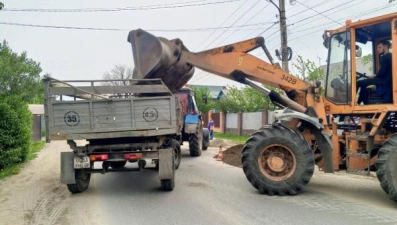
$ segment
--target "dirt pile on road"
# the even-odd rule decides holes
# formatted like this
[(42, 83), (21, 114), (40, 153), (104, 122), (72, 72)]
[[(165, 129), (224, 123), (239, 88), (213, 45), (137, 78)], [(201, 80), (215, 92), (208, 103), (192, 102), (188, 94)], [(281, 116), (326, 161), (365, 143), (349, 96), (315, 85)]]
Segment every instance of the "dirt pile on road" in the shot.
[(223, 139), (219, 139), (217, 138), (211, 141), (210, 142), (210, 147), (215, 147), (219, 148), (219, 146), (222, 146), (223, 149), (225, 149), (229, 147), (235, 146), (238, 143), (232, 142), (234, 141)]
[(244, 145), (243, 144), (239, 144), (231, 147), (227, 149), (223, 152), (223, 162), (230, 165), (242, 168), (241, 157), (241, 152)]
[(215, 139), (211, 141), (210, 142), (210, 147), (217, 147), (222, 146), (223, 148), (226, 144), (226, 142), (224, 140), (220, 139)]

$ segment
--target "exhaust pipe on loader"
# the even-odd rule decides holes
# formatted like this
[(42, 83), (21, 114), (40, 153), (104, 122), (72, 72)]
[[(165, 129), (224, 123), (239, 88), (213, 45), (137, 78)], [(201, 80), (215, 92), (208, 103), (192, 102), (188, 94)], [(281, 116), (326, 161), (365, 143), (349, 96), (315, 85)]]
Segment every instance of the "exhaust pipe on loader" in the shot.
[(146, 79), (161, 78), (163, 82), (170, 90), (173, 94), (178, 91), (190, 80), (194, 73), (194, 68), (193, 66), (179, 60), (182, 51), (188, 51), (180, 39), (169, 40), (161, 37), (157, 37), (141, 29), (129, 31), (128, 42), (131, 43), (135, 67), (133, 77), (135, 79)]

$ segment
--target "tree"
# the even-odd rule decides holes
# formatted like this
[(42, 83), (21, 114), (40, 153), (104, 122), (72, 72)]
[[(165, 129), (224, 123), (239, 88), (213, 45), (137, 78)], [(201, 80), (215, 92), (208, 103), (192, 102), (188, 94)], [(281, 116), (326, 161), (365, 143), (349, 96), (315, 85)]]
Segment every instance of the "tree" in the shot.
[(372, 63), (373, 61), (373, 55), (370, 53), (362, 57), (361, 61), (365, 67), (366, 66), (369, 64), (370, 64), (369, 69), (371, 72), (373, 69)]
[[(119, 86), (123, 86), (130, 85), (130, 81), (127, 80), (134, 78), (133, 77), (133, 69), (128, 67), (124, 65), (115, 65), (111, 70), (110, 72), (105, 72), (103, 75), (103, 79), (108, 81), (106, 81), (102, 82), (102, 85)], [(122, 98), (127, 98), (133, 93), (118, 93), (113, 96), (113, 97)], [(125, 81), (120, 81), (120, 80), (124, 80)]]
[(1, 1), (0, 3), (0, 9), (1, 11), (4, 7), (4, 5)]
[[(195, 94), (195, 98), (197, 105), (198, 108), (201, 113), (206, 113), (213, 109), (214, 109), (215, 105), (212, 99), (210, 94), (210, 90), (206, 87), (194, 87), (192, 88)], [(207, 98), (207, 102), (206, 105), (203, 101), (203, 98), (204, 94)]]
[[(239, 88), (231, 87), (226, 95), (216, 104), (216, 108), (222, 111), (235, 113), (238, 112), (255, 112), (260, 111), (266, 109), (274, 108), (275, 107), (267, 95), (264, 94), (251, 87), (246, 87), (240, 90)], [(271, 90), (275, 90), (278, 92), (282, 92), (274, 87), (266, 86), (265, 87)]]
[[(133, 75), (133, 69), (128, 67), (124, 65), (122, 65), (118, 64), (120, 65), (115, 65), (111, 70), (110, 72), (105, 72), (103, 76), (103, 79), (106, 80), (117, 80), (124, 79), (129, 80), (127, 79), (132, 79)], [(107, 81), (102, 83), (105, 85), (120, 86), (122, 86), (129, 85), (129, 81)]]
[(13, 52), (6, 41), (4, 40), (2, 44), (0, 42), (0, 92), (7, 95), (17, 95), (21, 96), (24, 101), (28, 103), (43, 103), (44, 99), (44, 87), (42, 83), (40, 74), (42, 71), (40, 64), (31, 59), (27, 57), (26, 51), (20, 54)]
[(298, 71), (297, 77), (305, 81), (310, 82), (314, 84), (315, 81), (322, 81), (324, 78), (325, 74), (324, 70), (317, 66), (316, 65), (313, 61), (307, 60), (305, 61), (301, 55), (298, 55), (297, 61), (296, 65), (295, 62), (293, 65)]
[(31, 140), (32, 115), (22, 97), (18, 95), (8, 95), (5, 93), (0, 93), (0, 166), (0, 170), (18, 163), (26, 161), (30, 150)]

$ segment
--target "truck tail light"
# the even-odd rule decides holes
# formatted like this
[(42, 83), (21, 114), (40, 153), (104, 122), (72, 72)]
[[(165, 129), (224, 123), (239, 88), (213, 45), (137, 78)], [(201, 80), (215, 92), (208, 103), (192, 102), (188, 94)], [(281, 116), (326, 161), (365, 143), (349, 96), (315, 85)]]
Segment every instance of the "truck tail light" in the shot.
[(106, 154), (99, 154), (97, 155), (90, 155), (90, 161), (103, 161), (108, 160), (108, 155)]
[(128, 160), (132, 160), (141, 159), (142, 157), (142, 153), (132, 153), (128, 154), (124, 154), (124, 159)]

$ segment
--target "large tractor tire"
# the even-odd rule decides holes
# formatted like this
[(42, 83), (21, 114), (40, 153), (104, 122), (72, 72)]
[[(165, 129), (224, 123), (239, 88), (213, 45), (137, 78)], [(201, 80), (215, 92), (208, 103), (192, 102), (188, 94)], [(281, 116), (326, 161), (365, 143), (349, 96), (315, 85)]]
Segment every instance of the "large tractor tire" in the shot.
[(301, 191), (309, 182), (314, 172), (314, 157), (311, 149), (306, 140), (296, 131), (280, 125), (274, 125), (274, 126), (262, 129), (253, 134), (244, 147), (242, 151), (242, 158), (243, 170), (250, 183), (263, 194), (274, 195), (294, 195)]
[(178, 141), (174, 139), (172, 139), (172, 147), (174, 151), (174, 157), (175, 165), (175, 169), (178, 169), (180, 165), (181, 159), (181, 149), (180, 145)]
[(202, 150), (207, 150), (210, 144), (210, 140), (208, 139), (210, 139), (209, 135), (210, 137), (210, 133), (208, 129), (207, 128), (203, 128), (203, 137)]
[(376, 162), (377, 170), (376, 174), (382, 188), (389, 196), (393, 201), (397, 202), (397, 134), (394, 134), (390, 139), (386, 141), (380, 149), (378, 154), (378, 158)]
[(85, 170), (83, 169), (75, 169), (75, 184), (67, 184), (68, 190), (72, 193), (80, 193), (85, 191), (88, 187), (90, 182), (91, 174), (89, 173), (85, 173)]
[(202, 121), (199, 121), (199, 125), (197, 126), (196, 133), (192, 134), (189, 135), (189, 146), (190, 156), (195, 157), (197, 157), (201, 155), (202, 154), (203, 134), (203, 128), (201, 122)]
[(161, 190), (166, 191), (172, 191), (174, 189), (175, 185), (175, 172), (176, 168), (175, 161), (175, 153), (176, 152), (172, 151), (172, 178), (170, 179), (165, 179), (161, 180)]

